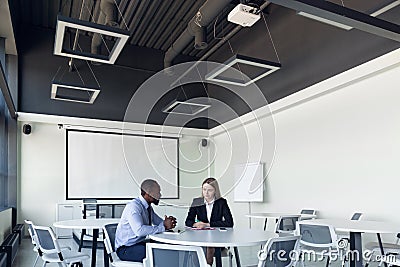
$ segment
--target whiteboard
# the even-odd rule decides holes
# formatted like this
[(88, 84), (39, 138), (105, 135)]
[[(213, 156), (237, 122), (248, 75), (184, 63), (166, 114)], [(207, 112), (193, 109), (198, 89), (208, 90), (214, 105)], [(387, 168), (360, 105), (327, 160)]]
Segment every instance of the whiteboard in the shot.
[(130, 135), (115, 133), (98, 132), (75, 130), (67, 130), (66, 181), (66, 199), (94, 198), (99, 199), (130, 199), (140, 195), (140, 183), (147, 178), (152, 178), (160, 184), (163, 199), (179, 198), (178, 146), (179, 142), (178, 138), (164, 138), (152, 136)]
[(235, 177), (234, 200), (236, 202), (263, 202), (264, 180), (264, 174), (263, 176), (264, 169), (264, 165), (261, 163), (248, 163), (246, 164), (242, 164), (235, 166)]

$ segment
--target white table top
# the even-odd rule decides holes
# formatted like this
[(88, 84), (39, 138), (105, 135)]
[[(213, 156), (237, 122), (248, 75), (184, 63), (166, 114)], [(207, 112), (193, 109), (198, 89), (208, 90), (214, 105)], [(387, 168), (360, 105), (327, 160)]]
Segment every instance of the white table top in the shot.
[(318, 217), (316, 215), (308, 214), (302, 214), (290, 213), (272, 212), (267, 212), (265, 213), (255, 213), (247, 214), (244, 216), (251, 218), (258, 218), (263, 219), (274, 218), (278, 218), (282, 216), (299, 216), (303, 219), (310, 219)]
[(336, 231), (345, 232), (352, 232), (373, 233), (400, 233), (400, 224), (390, 223), (391, 222), (374, 221), (360, 220), (338, 219), (314, 219), (316, 220), (302, 221), (302, 223), (309, 224), (325, 224), (332, 225)]
[(187, 229), (179, 234), (175, 233), (161, 233), (148, 236), (153, 240), (164, 243), (180, 245), (205, 246), (217, 247), (242, 246), (250, 246), (264, 244), (271, 238), (279, 236), (273, 232), (249, 229), (227, 228), (227, 231), (221, 231), (217, 228), (213, 230), (195, 230)]
[(71, 220), (59, 221), (54, 223), (53, 226), (57, 228), (74, 229), (100, 229), (105, 225), (114, 223), (118, 223), (120, 219), (118, 218), (102, 218), (98, 219), (79, 219)]

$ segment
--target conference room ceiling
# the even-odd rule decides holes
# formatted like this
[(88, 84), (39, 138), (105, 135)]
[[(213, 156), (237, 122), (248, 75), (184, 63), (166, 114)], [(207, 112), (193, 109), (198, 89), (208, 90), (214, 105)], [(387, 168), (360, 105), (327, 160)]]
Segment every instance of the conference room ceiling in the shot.
[[(130, 37), (115, 65), (91, 66), (101, 86), (101, 92), (93, 105), (59, 101), (50, 99), (51, 83), (59, 67), (67, 65), (69, 59), (53, 55), (57, 14), (73, 18), (96, 22), (99, 15), (100, 0), (77, 0), (19, 0), (14, 6), (14, 16), (18, 24), (17, 31), (17, 43), (20, 71), (18, 111), (66, 116), (123, 121), (128, 102), (140, 86), (149, 78), (163, 69), (164, 54), (175, 40), (186, 28), (188, 23), (206, 1), (168, 0), (121, 0), (118, 6), (118, 22), (121, 29), (129, 29)], [(300, 16), (293, 10), (270, 3), (264, 10), (265, 22), (262, 17), (254, 26), (242, 29), (227, 42), (205, 59), (223, 63), (235, 53), (263, 60), (278, 62), (282, 65), (281, 69), (256, 82), (267, 101), (271, 103), (326, 79), (400, 47), (400, 43), (355, 29), (347, 31)], [(255, 101), (254, 105), (247, 104), (233, 92), (220, 86), (195, 84), (184, 88), (187, 97), (209, 97), (222, 102), (234, 110), (234, 114), (228, 114), (218, 121), (208, 120), (206, 110), (202, 118), (183, 120), (176, 114), (176, 120), (166, 119), (168, 114), (162, 112), (163, 108), (179, 94), (180, 88), (161, 97), (147, 117), (136, 116), (131, 119), (135, 122), (161, 124), (199, 128), (211, 128), (266, 104)], [(207, 27), (207, 37), (208, 47), (203, 50), (194, 50), (193, 41), (188, 44), (173, 62), (178, 63), (196, 60), (202, 57), (217, 43), (237, 26), (227, 21), (226, 16), (239, 1), (231, 1)], [(394, 0), (376, 0), (372, 1), (358, 0), (344, 1), (343, 6), (365, 13), (371, 13)], [(400, 25), (400, 5), (378, 17)], [(92, 77), (84, 61), (74, 60), (83, 77)], [(80, 35), (79, 42), (89, 44), (92, 35), (85, 33)], [(241, 87), (250, 100), (258, 95)], [(252, 2), (260, 6), (264, 1), (257, 0)], [(343, 1), (330, 1), (341, 6)]]

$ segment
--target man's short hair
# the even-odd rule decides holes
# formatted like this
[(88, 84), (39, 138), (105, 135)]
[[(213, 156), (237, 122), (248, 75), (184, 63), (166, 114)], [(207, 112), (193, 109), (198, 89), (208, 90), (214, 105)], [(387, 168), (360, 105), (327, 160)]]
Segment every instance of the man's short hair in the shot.
[(151, 193), (153, 193), (155, 188), (159, 188), (160, 187), (156, 180), (151, 179), (147, 179), (143, 181), (141, 185), (141, 194), (143, 197), (146, 193), (151, 195)]

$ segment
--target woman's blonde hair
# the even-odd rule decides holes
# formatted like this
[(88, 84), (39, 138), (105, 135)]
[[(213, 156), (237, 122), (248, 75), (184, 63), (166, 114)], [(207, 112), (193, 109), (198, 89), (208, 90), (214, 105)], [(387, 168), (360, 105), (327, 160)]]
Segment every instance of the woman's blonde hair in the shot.
[[(208, 184), (212, 186), (215, 190), (215, 199), (217, 199), (221, 198), (221, 195), (218, 183), (216, 179), (211, 177), (207, 178), (203, 181), (202, 186), (202, 188), (204, 184)], [(202, 195), (203, 197), (203, 194)]]

